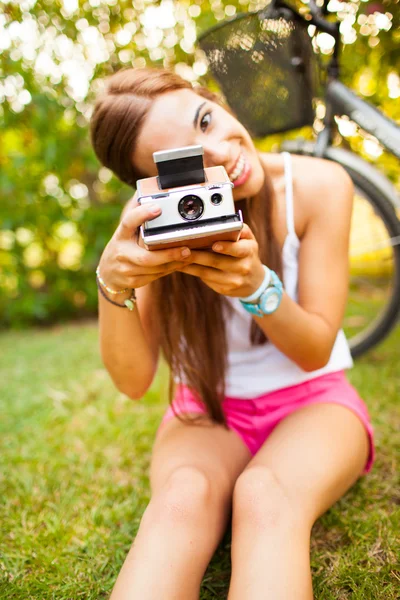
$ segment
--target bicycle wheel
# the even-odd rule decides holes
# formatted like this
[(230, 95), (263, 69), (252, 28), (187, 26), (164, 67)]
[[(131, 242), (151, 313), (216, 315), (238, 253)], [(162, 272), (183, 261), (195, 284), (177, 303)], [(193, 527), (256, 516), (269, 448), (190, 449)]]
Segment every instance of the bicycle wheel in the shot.
[[(388, 181), (370, 165), (351, 153), (337, 148), (327, 147), (325, 157), (342, 165), (351, 177), (354, 185), (355, 194), (350, 237), (350, 279), (348, 301), (343, 322), (343, 326), (353, 357), (358, 357), (384, 339), (396, 324), (400, 313), (400, 223), (393, 206), (393, 196), (395, 192)], [(298, 154), (314, 155), (314, 144), (296, 140), (282, 144), (282, 149)]]
[(343, 328), (347, 337), (353, 357), (361, 355), (384, 339), (396, 324), (400, 311), (400, 223), (390, 201), (364, 175), (344, 165), (353, 181), (355, 191), (350, 238), (350, 280), (348, 300), (343, 323)]

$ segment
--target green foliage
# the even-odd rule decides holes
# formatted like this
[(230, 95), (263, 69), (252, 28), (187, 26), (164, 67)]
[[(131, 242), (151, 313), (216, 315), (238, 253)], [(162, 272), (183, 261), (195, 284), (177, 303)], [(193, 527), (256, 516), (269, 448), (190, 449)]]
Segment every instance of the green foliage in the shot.
[[(97, 299), (94, 271), (103, 250), (116, 227), (122, 206), (133, 192), (100, 166), (90, 146), (88, 130), (92, 102), (101, 78), (123, 67), (149, 64), (174, 68), (184, 76), (195, 80), (201, 77), (201, 57), (194, 45), (195, 36), (221, 20), (237, 13), (260, 8), (265, 3), (242, 0), (184, 0), (177, 3), (146, 0), (75, 0), (0, 0), (0, 327), (22, 327), (32, 323), (50, 323), (57, 320), (90, 315), (96, 311)], [(398, 0), (369, 3), (355, 1), (339, 4), (345, 45), (342, 62), (344, 81), (395, 119), (400, 120), (400, 104), (395, 99), (400, 85), (397, 77), (400, 15)], [(384, 152), (373, 159), (398, 183), (398, 163)], [(365, 149), (363, 137), (356, 132), (344, 140), (338, 138), (337, 143), (344, 142), (371, 160)], [(261, 143), (264, 148), (275, 148), (281, 137), (276, 136)], [(392, 18), (378, 22), (376, 16), (390, 14)], [(299, 8), (305, 8), (299, 0), (292, 1)]]

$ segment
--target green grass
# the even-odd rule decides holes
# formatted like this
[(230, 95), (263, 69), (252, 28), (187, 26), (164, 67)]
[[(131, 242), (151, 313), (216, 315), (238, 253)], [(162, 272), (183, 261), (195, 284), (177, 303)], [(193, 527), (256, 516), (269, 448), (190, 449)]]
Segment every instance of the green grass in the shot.
[[(116, 391), (99, 358), (97, 324), (89, 323), (0, 334), (0, 427), (1, 441), (0, 498), (2, 517), (0, 545), (0, 599), (98, 600), (107, 598), (136, 532), (149, 498), (148, 468), (154, 436), (165, 407), (165, 375), (160, 373), (144, 400), (133, 402)], [(372, 472), (359, 480), (345, 496), (314, 525), (311, 554), (315, 598), (323, 600), (392, 600), (400, 598), (400, 540), (399, 438), (400, 424), (400, 327), (384, 343), (358, 362), (350, 377), (367, 402), (375, 428), (377, 459)], [(229, 527), (204, 577), (201, 596), (202, 600), (226, 598), (230, 572), (230, 534)]]
[(364, 277), (352, 277), (350, 285), (347, 305), (343, 323), (343, 328), (348, 340), (370, 327), (373, 321), (380, 319), (387, 309), (387, 306), (392, 297), (393, 291), (393, 282), (391, 278), (362, 276)]

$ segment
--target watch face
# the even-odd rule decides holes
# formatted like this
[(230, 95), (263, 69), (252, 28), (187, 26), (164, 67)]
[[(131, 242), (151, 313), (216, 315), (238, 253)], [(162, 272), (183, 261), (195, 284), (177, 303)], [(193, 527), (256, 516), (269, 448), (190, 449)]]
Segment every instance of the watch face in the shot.
[(269, 313), (275, 311), (278, 306), (280, 301), (280, 297), (277, 291), (271, 289), (266, 291), (268, 292), (261, 298), (260, 305), (261, 310), (265, 313)]

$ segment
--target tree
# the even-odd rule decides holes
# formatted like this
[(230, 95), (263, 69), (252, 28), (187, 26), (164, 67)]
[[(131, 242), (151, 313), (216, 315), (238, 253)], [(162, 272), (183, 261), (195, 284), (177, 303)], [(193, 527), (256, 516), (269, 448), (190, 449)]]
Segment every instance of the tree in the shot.
[[(197, 80), (206, 74), (201, 54), (195, 47), (196, 34), (225, 18), (233, 17), (237, 12), (261, 8), (263, 3), (244, 0), (153, 1), (149, 0), (57, 0), (0, 0), (0, 325), (18, 327), (31, 323), (47, 323), (59, 319), (96, 314), (97, 291), (93, 275), (100, 255), (117, 224), (122, 205), (134, 192), (99, 165), (90, 146), (88, 128), (93, 97), (101, 87), (101, 78), (124, 66), (141, 66), (148, 64), (173, 68), (188, 79)], [(400, 96), (399, 59), (396, 52), (399, 36), (399, 0), (365, 3), (358, 0), (346, 3), (331, 0), (330, 7), (339, 12), (343, 37), (346, 44), (343, 55), (344, 81), (395, 119), (400, 119), (399, 103), (394, 100)], [(377, 157), (394, 181), (397, 176), (397, 166), (391, 158), (377, 152)], [(356, 134), (347, 140), (359, 151), (364, 152), (362, 138)], [(325, 40), (321, 37), (318, 43), (321, 52), (330, 52)], [(304, 10), (304, 5), (297, 0), (294, 5)]]

